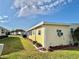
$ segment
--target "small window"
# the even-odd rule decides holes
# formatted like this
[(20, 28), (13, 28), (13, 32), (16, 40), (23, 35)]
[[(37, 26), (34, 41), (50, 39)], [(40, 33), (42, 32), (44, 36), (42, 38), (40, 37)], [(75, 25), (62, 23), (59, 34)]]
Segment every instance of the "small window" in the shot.
[(57, 34), (59, 37), (63, 36), (63, 34), (62, 30), (57, 30)]
[(61, 30), (57, 30), (57, 32), (61, 32)]
[(4, 32), (3, 28), (2, 30), (1, 30), (3, 34)]
[(38, 35), (41, 35), (41, 30), (38, 30)]

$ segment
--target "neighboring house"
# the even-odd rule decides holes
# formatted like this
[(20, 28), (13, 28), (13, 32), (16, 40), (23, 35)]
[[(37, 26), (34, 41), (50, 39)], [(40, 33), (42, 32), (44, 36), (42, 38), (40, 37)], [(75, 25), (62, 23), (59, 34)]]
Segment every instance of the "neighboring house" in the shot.
[(0, 36), (4, 36), (10, 31), (6, 29), (7, 28), (0, 27)]
[(11, 34), (14, 35), (22, 35), (26, 32), (25, 31), (21, 29), (18, 29), (11, 31)]
[[(71, 27), (72, 29), (75, 28), (76, 25), (74, 26), (70, 24), (54, 23), (46, 22), (42, 22), (33, 27), (27, 30), (27, 36), (28, 38), (34, 40), (32, 41), (36, 41), (41, 44), (43, 45), (41, 46), (48, 48), (50, 46), (54, 46), (67, 45), (73, 44), (73, 40), (71, 34)], [(79, 26), (78, 24), (77, 28)]]

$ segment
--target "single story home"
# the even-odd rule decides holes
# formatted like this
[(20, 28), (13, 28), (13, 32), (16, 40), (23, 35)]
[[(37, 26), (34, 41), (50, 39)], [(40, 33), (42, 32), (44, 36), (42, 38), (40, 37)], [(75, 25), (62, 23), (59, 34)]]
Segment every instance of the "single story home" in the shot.
[(0, 26), (0, 36), (4, 36), (10, 31), (8, 30), (7, 29)]
[(26, 32), (25, 31), (21, 29), (18, 29), (11, 31), (10, 34), (15, 35), (22, 35)]
[[(52, 47), (56, 46), (67, 45), (73, 44), (73, 39), (71, 33), (71, 29), (75, 29), (75, 25), (76, 26), (74, 23), (73, 25), (69, 24), (56, 23), (46, 22), (42, 22), (38, 24), (27, 30), (27, 37), (32, 40), (35, 41), (36, 41), (41, 44), (42, 44), (43, 47), (48, 48), (50, 46), (54, 46)], [(77, 27), (79, 26), (77, 23)]]

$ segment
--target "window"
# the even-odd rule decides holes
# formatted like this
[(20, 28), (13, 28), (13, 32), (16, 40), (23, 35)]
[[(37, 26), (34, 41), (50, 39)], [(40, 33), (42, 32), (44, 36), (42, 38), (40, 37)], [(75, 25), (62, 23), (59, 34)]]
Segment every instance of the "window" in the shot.
[(61, 32), (61, 30), (57, 30), (57, 32)]
[(41, 35), (41, 30), (38, 30), (38, 35)]
[(2, 28), (1, 32), (4, 33), (4, 30)]
[(63, 36), (63, 34), (62, 30), (57, 30), (57, 34), (59, 37)]

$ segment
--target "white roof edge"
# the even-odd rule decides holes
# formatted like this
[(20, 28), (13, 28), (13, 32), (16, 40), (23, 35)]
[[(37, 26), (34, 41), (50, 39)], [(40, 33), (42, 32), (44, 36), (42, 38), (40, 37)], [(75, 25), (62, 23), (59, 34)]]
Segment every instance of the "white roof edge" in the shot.
[(44, 22), (44, 24), (48, 24), (55, 25), (59, 25), (70, 26), (70, 24), (66, 23), (62, 23), (50, 22)]
[(26, 32), (31, 30), (35, 28), (44, 24), (48, 24), (55, 25), (61, 25), (70, 26), (70, 24), (58, 23), (46, 22), (43, 21), (41, 22), (27, 30)]
[(41, 22), (34, 26), (27, 30), (28, 31), (33, 29), (44, 24), (44, 21)]
[(70, 25), (79, 25), (79, 23), (73, 23)]
[(0, 26), (0, 29), (5, 29), (3, 30), (11, 31), (7, 29), (7, 28)]

